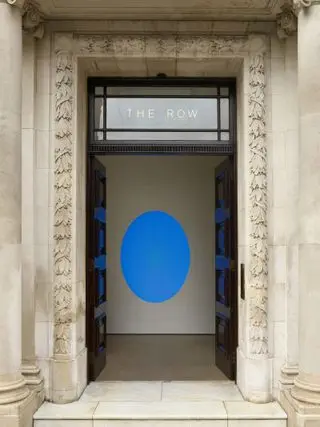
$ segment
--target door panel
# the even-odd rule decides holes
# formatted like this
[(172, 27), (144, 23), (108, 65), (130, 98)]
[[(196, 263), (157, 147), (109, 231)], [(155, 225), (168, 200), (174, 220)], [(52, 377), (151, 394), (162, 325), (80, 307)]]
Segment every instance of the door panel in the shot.
[(106, 237), (106, 172), (104, 166), (94, 157), (90, 156), (88, 160), (87, 225), (87, 304), (86, 311), (87, 315), (86, 326), (86, 335), (88, 354), (88, 377), (89, 381), (94, 381), (106, 365), (106, 342), (107, 320), (106, 310), (107, 306), (107, 301), (106, 272), (107, 268)]
[(215, 345), (216, 365), (229, 379), (235, 379), (235, 360), (237, 329), (236, 306), (237, 285), (236, 280), (237, 276), (235, 267), (236, 233), (234, 209), (234, 197), (233, 162), (229, 158), (216, 169), (215, 196), (215, 222), (216, 244), (215, 269), (216, 287), (216, 299), (215, 303), (216, 315), (216, 340)]

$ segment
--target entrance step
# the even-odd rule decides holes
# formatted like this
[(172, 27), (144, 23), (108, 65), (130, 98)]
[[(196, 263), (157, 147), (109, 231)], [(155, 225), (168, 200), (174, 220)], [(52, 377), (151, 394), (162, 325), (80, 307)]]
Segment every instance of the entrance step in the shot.
[(57, 405), (45, 402), (34, 415), (34, 427), (185, 427), (287, 427), (287, 417), (285, 413), (277, 402), (262, 404), (254, 404), (243, 401), (207, 401), (203, 402), (195, 401), (161, 401), (154, 402), (78, 402), (62, 405)]

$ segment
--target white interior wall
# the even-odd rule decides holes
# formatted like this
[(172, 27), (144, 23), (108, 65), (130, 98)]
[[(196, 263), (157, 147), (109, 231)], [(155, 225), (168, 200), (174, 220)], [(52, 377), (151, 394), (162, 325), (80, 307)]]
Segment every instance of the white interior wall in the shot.
[[(108, 213), (107, 240), (108, 268), (107, 272), (108, 312), (108, 333), (141, 333), (213, 334), (215, 329), (215, 320), (214, 303), (215, 299), (214, 246), (214, 195), (215, 167), (222, 161), (223, 157), (177, 156), (102, 156), (98, 158), (105, 166), (107, 171), (107, 209)], [(176, 218), (180, 223), (188, 238), (191, 256), (190, 270), (184, 285), (178, 294), (171, 299), (159, 304), (151, 304), (144, 302), (134, 295), (128, 287), (122, 274), (120, 262), (120, 254), (122, 239), (130, 223), (139, 215), (149, 210), (162, 210)]]

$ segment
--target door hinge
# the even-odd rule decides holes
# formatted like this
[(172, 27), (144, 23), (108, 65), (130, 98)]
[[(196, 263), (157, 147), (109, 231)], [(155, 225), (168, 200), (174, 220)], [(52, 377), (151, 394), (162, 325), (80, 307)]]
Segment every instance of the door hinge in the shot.
[(232, 354), (232, 363), (235, 364), (236, 362), (236, 354), (234, 351)]
[(91, 258), (89, 260), (89, 272), (93, 272), (94, 270), (94, 260), (95, 259)]

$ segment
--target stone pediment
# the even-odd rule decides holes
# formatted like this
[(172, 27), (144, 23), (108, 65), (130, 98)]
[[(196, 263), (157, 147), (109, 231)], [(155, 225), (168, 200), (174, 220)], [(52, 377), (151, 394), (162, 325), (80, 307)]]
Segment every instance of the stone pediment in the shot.
[(275, 0), (163, 0), (160, 2), (156, 0), (57, 0), (41, 0), (41, 8), (47, 19), (106, 19), (110, 20), (117, 19), (137, 19), (178, 20), (183, 19), (188, 20), (213, 20), (211, 19), (246, 20), (274, 20), (276, 15), (279, 11), (279, 4), (283, 1)]

